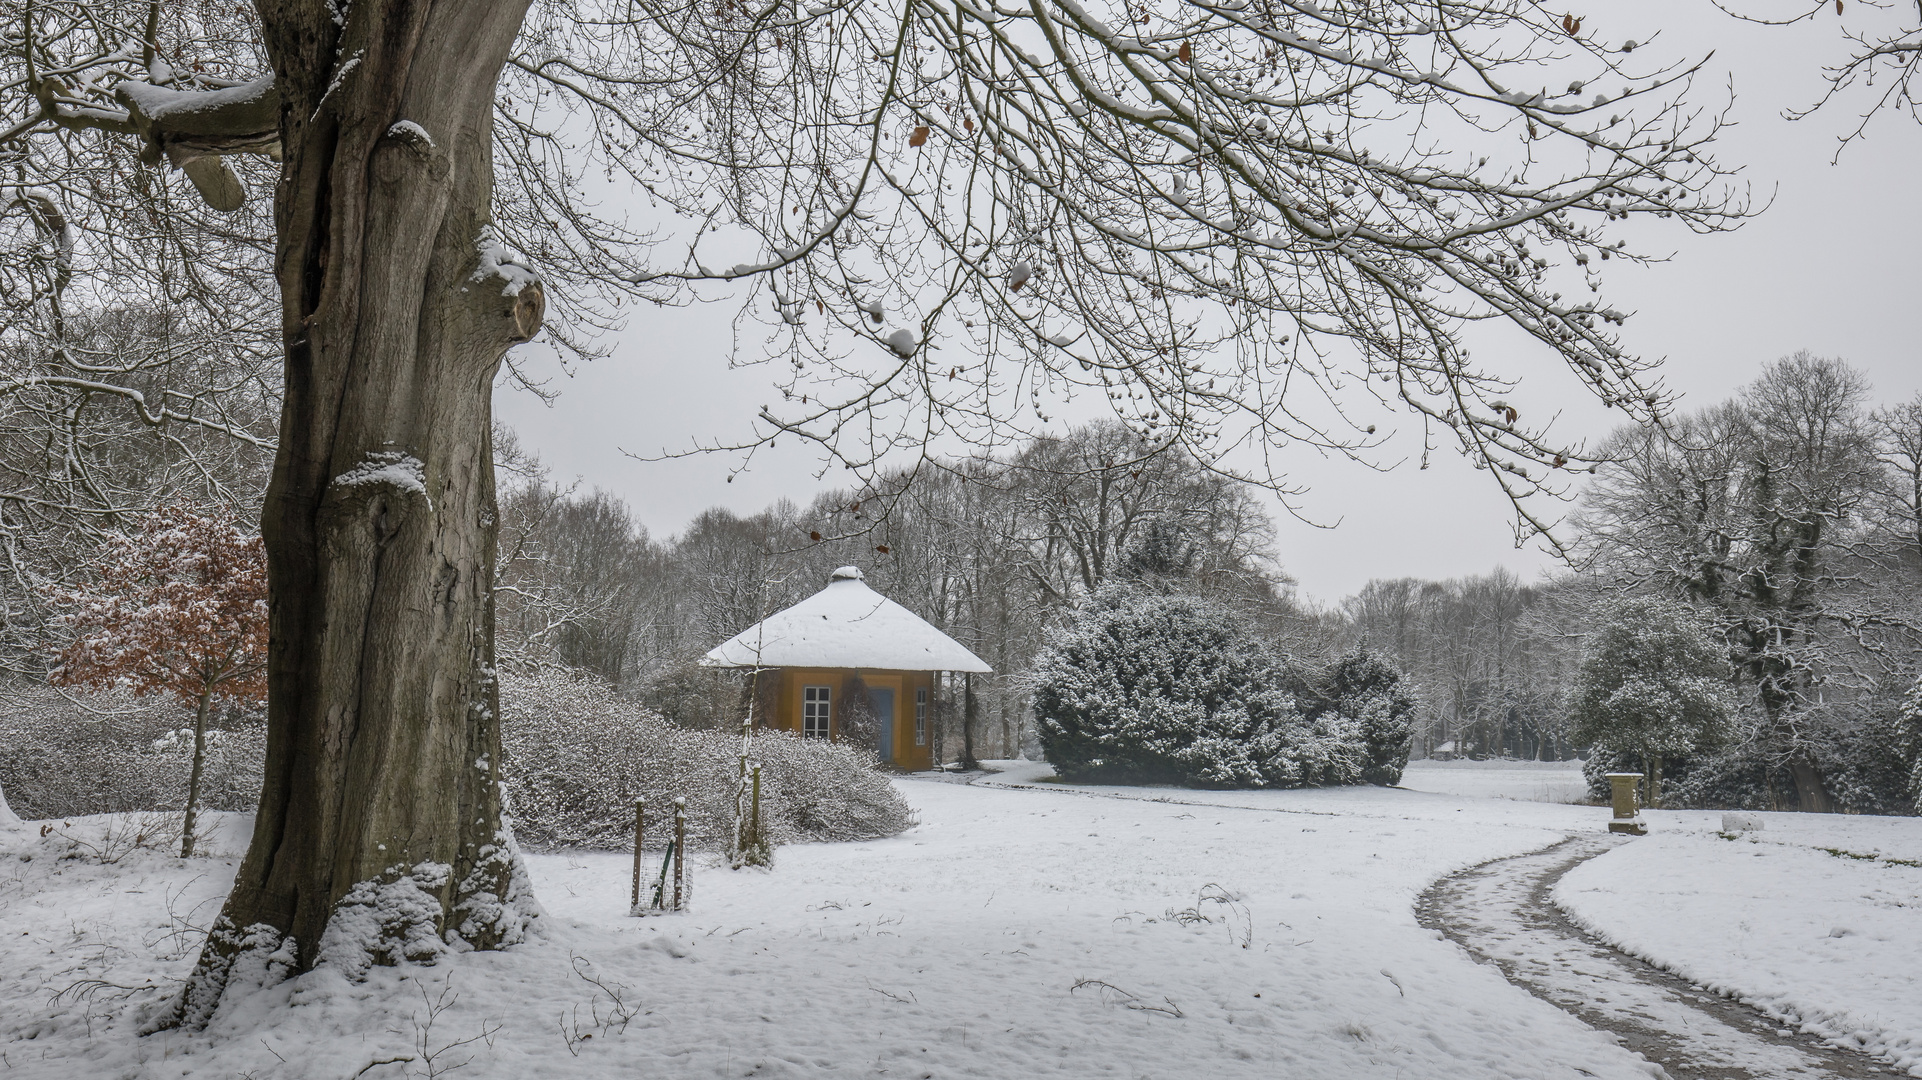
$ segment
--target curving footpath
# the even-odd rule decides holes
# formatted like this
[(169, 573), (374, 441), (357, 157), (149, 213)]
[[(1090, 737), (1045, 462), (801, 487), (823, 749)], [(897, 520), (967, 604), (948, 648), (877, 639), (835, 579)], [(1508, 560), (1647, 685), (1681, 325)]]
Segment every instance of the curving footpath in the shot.
[(1609, 1032), (1672, 1080), (1862, 1080), (1900, 1075), (1871, 1059), (1780, 1028), (1764, 1015), (1588, 938), (1551, 901), (1551, 891), (1571, 868), (1627, 840), (1610, 836), (1575, 837), (1541, 851), (1485, 863), (1442, 879), (1423, 893), (1416, 910), (1418, 921), (1457, 942), (1479, 961), (1495, 963), (1508, 980), (1598, 1029)]

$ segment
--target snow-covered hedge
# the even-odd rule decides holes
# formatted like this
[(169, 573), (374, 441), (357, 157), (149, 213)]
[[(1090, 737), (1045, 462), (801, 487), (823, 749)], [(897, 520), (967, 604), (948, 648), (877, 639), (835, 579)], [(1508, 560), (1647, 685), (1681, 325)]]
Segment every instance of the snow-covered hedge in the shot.
[[(727, 732), (680, 729), (597, 682), (549, 672), (532, 676), (504, 675), (501, 687), (505, 759), (509, 804), (520, 840), (529, 846), (623, 849), (631, 846), (633, 797), (644, 794), (648, 802), (651, 838), (661, 838), (674, 797), (688, 798), (690, 844), (721, 847), (732, 829), (738, 737)], [(752, 755), (763, 764), (763, 819), (775, 843), (872, 839), (897, 833), (914, 824), (910, 809), (875, 765), (874, 756), (851, 747), (774, 732), (756, 732)]]
[[(1333, 706), (1305, 715), (1292, 688), (1304, 682), (1231, 611), (1205, 598), (1110, 587), (1085, 600), (1067, 625), (1051, 632), (1034, 670), (1032, 690), (1039, 735), (1048, 760), (1064, 779), (1224, 787), (1303, 786), (1359, 783), (1378, 763), (1391, 764), (1394, 755), (1372, 752), (1362, 719)], [(1393, 726), (1385, 716), (1370, 718), (1376, 728)]]
[[(510, 806), (521, 841), (531, 846), (626, 848), (631, 842), (633, 795), (647, 795), (657, 839), (674, 796), (687, 797), (693, 841), (718, 847), (731, 829), (737, 738), (729, 733), (680, 729), (596, 682), (555, 673), (502, 679), (502, 709)], [(100, 813), (178, 809), (184, 805), (192, 750), (191, 713), (164, 699), (115, 696), (87, 699), (87, 710), (46, 686), (15, 682), (0, 692), (0, 791), (21, 818), (58, 818)], [(868, 754), (848, 746), (758, 732), (752, 756), (763, 764), (763, 817), (774, 842), (856, 840), (896, 834), (914, 823), (911, 812)], [(250, 811), (257, 806), (265, 747), (264, 727), (256, 717), (210, 735), (202, 809)]]
[[(185, 804), (192, 757), (192, 712), (166, 698), (107, 695), (86, 698), (85, 709), (51, 687), (22, 681), (0, 685), (0, 787), (14, 812), (24, 819), (59, 818), (101, 813), (181, 809)], [(265, 746), (264, 726), (258, 714), (233, 712), (217, 719), (226, 729), (209, 732), (201, 809), (251, 811), (257, 805)]]
[[(1821, 737), (1811, 740), (1824, 787), (1841, 809), (1848, 813), (1910, 815), (1922, 810), (1910, 784), (1910, 767), (1898, 718), (1870, 716), (1843, 717), (1851, 723), (1814, 727)], [(1717, 752), (1696, 757), (1664, 761), (1663, 802), (1674, 808), (1758, 810), (1788, 809), (1797, 805), (1793, 780), (1778, 751), (1760, 733), (1758, 721), (1750, 717), (1742, 740)], [(1608, 772), (1643, 772), (1645, 763), (1637, 754), (1597, 747), (1582, 768), (1591, 800), (1605, 803), (1609, 796)]]

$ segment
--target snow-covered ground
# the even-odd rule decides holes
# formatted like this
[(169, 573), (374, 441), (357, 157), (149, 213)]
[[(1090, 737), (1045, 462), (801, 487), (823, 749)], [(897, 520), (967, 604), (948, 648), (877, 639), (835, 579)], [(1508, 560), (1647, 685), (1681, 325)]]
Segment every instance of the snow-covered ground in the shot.
[[(1059, 786), (1040, 764), (1011, 763), (987, 785), (901, 779), (922, 824), (889, 841), (784, 847), (772, 873), (698, 869), (691, 913), (643, 920), (624, 916), (631, 863), (620, 854), (539, 855), (529, 862), (549, 923), (533, 945), (427, 967), (377, 971), (361, 985), (321, 971), (230, 1005), (205, 1034), (133, 1035), (142, 1010), (192, 963), (193, 927), (205, 925), (225, 885), (244, 821), (228, 820), (214, 857), (183, 862), (143, 850), (112, 866), (56, 858), (56, 840), (22, 829), (0, 837), (0, 1074), (28, 1077), (355, 1077), (427, 1076), (464, 1061), (461, 1077), (1276, 1077), (1651, 1077), (1653, 1067), (1416, 925), (1411, 905), (1427, 884), (1452, 870), (1601, 828), (1603, 809), (1380, 788), (1257, 793)], [(1922, 849), (1922, 822), (1836, 817), (1810, 832), (1890, 854)], [(1713, 838), (1714, 814), (1657, 813), (1657, 832), (1585, 867), (1599, 874), (1626, 853), (1663, 851), (1668, 832), (1717, 852), (1755, 847)], [(1850, 963), (1894, 980), (1916, 967), (1902, 949), (1848, 953)], [(1792, 898), (1742, 916), (1758, 926), (1803, 910)], [(1802, 841), (1750, 860), (1760, 866), (1808, 854)], [(1864, 866), (1816, 854), (1848, 872), (1918, 873)], [(1801, 835), (1770, 820), (1769, 843)], [(104, 825), (93, 818), (66, 831), (84, 838)], [(1777, 896), (1814, 893), (1783, 877)], [(1793, 938), (1757, 933), (1758, 951)], [(1866, 938), (1878, 923), (1847, 921)], [(1687, 862), (1659, 874), (1694, 874)]]
[(1587, 799), (1581, 761), (1551, 762), (1503, 760), (1472, 761), (1464, 759), (1448, 761), (1423, 760), (1410, 762), (1404, 772), (1400, 785), (1411, 790), (1489, 798), (1503, 798), (1556, 803), (1579, 803)]
[(1922, 959), (1922, 823), (1915, 819), (1763, 814), (1764, 830), (1726, 839), (1713, 815), (1689, 815), (1570, 872), (1559, 884), (1554, 899), (1574, 920), (1611, 944), (1719, 992), (1754, 1005), (1794, 1027), (1887, 1057), (1914, 1075), (1922, 1075), (1922, 994), (1916, 993)]

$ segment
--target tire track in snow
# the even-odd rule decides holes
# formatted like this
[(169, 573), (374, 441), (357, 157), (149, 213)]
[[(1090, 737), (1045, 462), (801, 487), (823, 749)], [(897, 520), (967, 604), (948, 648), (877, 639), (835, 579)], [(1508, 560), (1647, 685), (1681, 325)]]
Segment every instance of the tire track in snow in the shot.
[(1441, 879), (1424, 893), (1416, 905), (1417, 921), (1457, 942), (1479, 962), (1493, 962), (1508, 980), (1593, 1027), (1608, 1033), (1658, 1067), (1658, 1074), (1676, 1080), (1866, 1080), (1899, 1074), (1873, 1060), (1794, 1033), (1760, 1013), (1589, 938), (1552, 903), (1551, 892), (1562, 876), (1574, 867), (1627, 841), (1609, 836), (1577, 836), (1535, 853), (1494, 860)]

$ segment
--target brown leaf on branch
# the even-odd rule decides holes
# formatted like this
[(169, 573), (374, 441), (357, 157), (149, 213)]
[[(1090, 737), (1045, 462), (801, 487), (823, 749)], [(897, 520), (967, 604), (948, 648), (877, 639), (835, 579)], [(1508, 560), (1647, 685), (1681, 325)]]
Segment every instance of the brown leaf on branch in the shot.
[(1578, 35), (1582, 24), (1582, 19), (1574, 17), (1570, 14), (1565, 14), (1562, 21), (1562, 27), (1569, 36), (1573, 37)]
[(907, 143), (912, 147), (920, 147), (928, 141), (930, 130), (929, 126), (923, 125), (915, 128)]
[(1184, 41), (1180, 46), (1178, 52), (1178, 59), (1184, 63), (1191, 63), (1193, 59), (1193, 51), (1191, 43)]
[(138, 534), (113, 538), (106, 544), (95, 585), (79, 590), (59, 590), (54, 597), (68, 609), (64, 620), (76, 637), (59, 655), (49, 680), (57, 684), (99, 689), (128, 684), (137, 694), (168, 694), (190, 708), (211, 697), (257, 705), (265, 701), (268, 620), (265, 554), (261, 539), (247, 535), (228, 519), (200, 515), (184, 508), (163, 508), (147, 518)]

